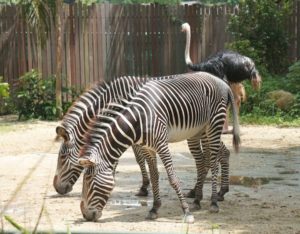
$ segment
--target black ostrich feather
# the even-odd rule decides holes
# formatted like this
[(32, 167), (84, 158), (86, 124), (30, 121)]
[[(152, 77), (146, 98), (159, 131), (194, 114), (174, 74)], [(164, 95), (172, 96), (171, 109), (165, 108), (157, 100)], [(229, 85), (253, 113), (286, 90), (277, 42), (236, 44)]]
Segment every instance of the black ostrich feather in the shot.
[(182, 26), (182, 31), (185, 31), (187, 36), (186, 40), (185, 57), (185, 61), (189, 69), (193, 71), (204, 71), (212, 74), (220, 78), (229, 82), (236, 83), (241, 82), (247, 79), (252, 80), (253, 78), (256, 82), (260, 83), (260, 79), (259, 74), (252, 59), (248, 57), (233, 51), (221, 51), (214, 55), (209, 57), (204, 61), (198, 64), (193, 64), (190, 58), (189, 49), (190, 51), (190, 27), (188, 23), (184, 23)]

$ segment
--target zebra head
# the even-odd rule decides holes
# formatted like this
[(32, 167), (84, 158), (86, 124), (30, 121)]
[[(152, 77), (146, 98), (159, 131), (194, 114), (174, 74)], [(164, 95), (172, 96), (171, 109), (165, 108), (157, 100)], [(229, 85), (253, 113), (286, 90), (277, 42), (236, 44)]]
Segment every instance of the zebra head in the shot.
[(61, 146), (59, 151), (57, 164), (56, 173), (53, 180), (53, 185), (55, 189), (58, 193), (63, 195), (68, 193), (72, 190), (73, 186), (79, 177), (84, 167), (78, 164), (78, 154), (76, 150), (75, 140), (71, 138), (67, 130), (63, 126), (58, 126), (56, 129), (56, 134), (64, 139), (64, 141)]
[(85, 143), (80, 152), (78, 160), (79, 164), (85, 168), (83, 177), (82, 200), (80, 206), (84, 218), (89, 221), (95, 221), (101, 217), (103, 208), (104, 208), (115, 184), (114, 179), (114, 169), (119, 157), (122, 153), (116, 142), (113, 141), (112, 133), (109, 129), (118, 129), (110, 126), (115, 123), (105, 123), (105, 119), (100, 116), (91, 124), (91, 128), (85, 135)]
[(114, 181), (113, 170), (103, 170), (97, 165), (95, 166), (91, 166), (86, 169), (84, 173), (83, 179), (82, 196), (80, 206), (83, 217), (88, 221), (97, 221), (102, 215), (102, 211), (105, 206), (110, 195), (113, 189), (115, 183)]

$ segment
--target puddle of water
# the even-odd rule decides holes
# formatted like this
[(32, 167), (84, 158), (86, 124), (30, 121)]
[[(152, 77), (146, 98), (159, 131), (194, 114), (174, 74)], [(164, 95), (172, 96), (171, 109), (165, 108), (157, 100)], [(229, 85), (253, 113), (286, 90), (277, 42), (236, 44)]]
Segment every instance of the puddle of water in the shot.
[(270, 183), (270, 181), (280, 181), (284, 179), (280, 177), (256, 177), (258, 178), (243, 176), (230, 176), (230, 184), (235, 185), (239, 185), (249, 187), (254, 187), (259, 186)]
[(296, 170), (286, 170), (284, 171), (279, 172), (279, 174), (286, 175), (297, 174), (300, 172)]
[(283, 185), (286, 185), (292, 187), (297, 187), (298, 185), (299, 184), (290, 183), (286, 183)]
[(126, 199), (128, 200), (122, 199), (113, 199), (108, 202), (109, 205), (118, 206), (135, 207), (148, 206), (152, 205), (152, 201), (142, 200)]

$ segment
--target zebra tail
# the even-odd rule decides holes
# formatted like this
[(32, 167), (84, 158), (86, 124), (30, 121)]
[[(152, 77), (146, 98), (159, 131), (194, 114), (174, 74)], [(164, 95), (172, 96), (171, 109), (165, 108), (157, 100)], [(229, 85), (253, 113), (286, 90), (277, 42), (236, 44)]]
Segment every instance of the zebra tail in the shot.
[(239, 122), (237, 108), (234, 101), (234, 97), (232, 92), (230, 88), (229, 89), (229, 98), (231, 105), (233, 120), (233, 146), (236, 153), (240, 152), (239, 151), (239, 149), (241, 142), (240, 137)]

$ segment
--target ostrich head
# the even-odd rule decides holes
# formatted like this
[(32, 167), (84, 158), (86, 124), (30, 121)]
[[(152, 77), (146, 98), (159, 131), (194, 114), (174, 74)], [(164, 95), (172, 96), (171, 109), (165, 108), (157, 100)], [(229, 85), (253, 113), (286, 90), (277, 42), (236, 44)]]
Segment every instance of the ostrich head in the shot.
[(190, 32), (190, 25), (187, 23), (183, 23), (181, 26), (181, 31), (184, 32)]

